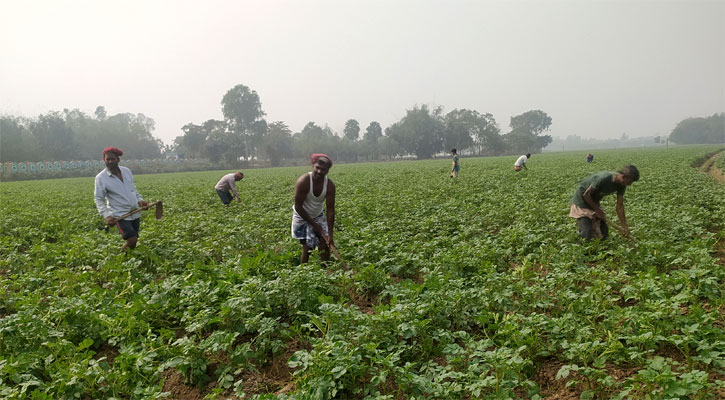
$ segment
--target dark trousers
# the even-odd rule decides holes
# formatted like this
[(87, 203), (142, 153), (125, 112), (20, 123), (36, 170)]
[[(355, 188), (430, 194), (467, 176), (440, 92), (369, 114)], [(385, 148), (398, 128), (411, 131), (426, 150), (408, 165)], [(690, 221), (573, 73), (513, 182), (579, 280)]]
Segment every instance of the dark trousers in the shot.
[[(591, 219), (586, 217), (582, 217), (577, 219), (577, 223), (579, 232), (579, 236), (583, 238), (588, 241), (592, 239), (594, 232)], [(600, 228), (602, 235), (602, 239), (607, 238), (609, 230), (607, 225), (605, 221), (601, 219), (600, 224)]]
[(227, 205), (232, 201), (233, 197), (230, 192), (231, 191), (225, 191), (217, 189), (216, 190), (223, 204)]

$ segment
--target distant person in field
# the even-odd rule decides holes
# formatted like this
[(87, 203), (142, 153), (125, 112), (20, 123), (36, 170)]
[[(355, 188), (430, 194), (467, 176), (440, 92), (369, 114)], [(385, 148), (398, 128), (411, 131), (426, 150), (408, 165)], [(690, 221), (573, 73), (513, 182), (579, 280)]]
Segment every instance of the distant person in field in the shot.
[(515, 162), (514, 165), (514, 170), (517, 172), (521, 170), (522, 168), (527, 170), (526, 163), (531, 156), (531, 155), (532, 154), (528, 153), (525, 155), (520, 156)]
[(147, 203), (137, 191), (131, 171), (128, 167), (119, 166), (120, 157), (123, 155), (123, 151), (115, 147), (108, 147), (103, 150), (102, 155), (106, 168), (96, 175), (95, 180), (94, 200), (99, 212), (105, 219), (106, 224), (110, 226), (115, 225), (122, 236), (126, 241), (120, 250), (134, 249), (137, 243), (140, 226), (140, 213), (136, 213), (119, 221), (117, 218), (139, 207), (148, 207)]
[(241, 203), (241, 200), (238, 194), (236, 186), (236, 182), (241, 180), (244, 178), (244, 174), (241, 172), (237, 172), (224, 175), (215, 186), (216, 191), (220, 198), (223, 204), (228, 207), (233, 198), (239, 203)]
[(588, 163), (592, 163), (594, 158), (594, 155), (592, 153), (588, 153), (586, 157), (586, 162)]
[(630, 234), (624, 211), (623, 196), (627, 186), (638, 180), (640, 176), (638, 169), (633, 165), (629, 165), (616, 172), (603, 171), (593, 174), (580, 182), (573, 196), (569, 216), (577, 220), (579, 235), (587, 241), (593, 238), (607, 238), (609, 230), (605, 220), (606, 216), (600, 205), (601, 199), (606, 195), (617, 192), (616, 210), (621, 226), (626, 234)]
[[(308, 262), (309, 252), (319, 246), (320, 257), (323, 262), (329, 261), (330, 256), (328, 244), (333, 244), (333, 238), (335, 214), (335, 184), (326, 176), (332, 166), (332, 160), (324, 154), (318, 154), (311, 155), (312, 171), (300, 176), (296, 182), (295, 189), (291, 233), (292, 237), (299, 240), (302, 246), (301, 263)], [(327, 211), (323, 213), (323, 202)]]
[(459, 173), (460, 168), (459, 157), (457, 154), (457, 151), (454, 147), (452, 150), (451, 148), (452, 160), (452, 165), (451, 178), (457, 178)]

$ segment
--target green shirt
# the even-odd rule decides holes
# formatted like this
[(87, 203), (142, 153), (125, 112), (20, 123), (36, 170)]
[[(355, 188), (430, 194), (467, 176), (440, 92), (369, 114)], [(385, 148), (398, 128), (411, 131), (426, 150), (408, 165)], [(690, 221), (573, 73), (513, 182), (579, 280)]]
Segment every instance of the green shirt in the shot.
[(583, 194), (589, 186), (593, 186), (592, 198), (596, 204), (599, 204), (602, 198), (606, 195), (617, 192), (618, 195), (623, 195), (625, 191), (626, 186), (614, 182), (615, 173), (606, 171), (604, 171), (592, 175), (580, 182), (576, 190), (572, 199), (573, 204), (582, 208), (592, 209), (591, 208), (584, 199)]
[(454, 166), (459, 166), (459, 157), (458, 155), (454, 155), (453, 158)]

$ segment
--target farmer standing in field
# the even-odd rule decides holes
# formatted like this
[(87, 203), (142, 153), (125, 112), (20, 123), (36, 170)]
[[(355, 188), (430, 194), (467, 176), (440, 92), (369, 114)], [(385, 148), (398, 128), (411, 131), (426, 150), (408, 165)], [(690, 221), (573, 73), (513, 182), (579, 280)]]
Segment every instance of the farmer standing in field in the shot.
[[(241, 201), (236, 188), (236, 181), (240, 181), (244, 178), (244, 174), (240, 171), (241, 172), (232, 173), (224, 175), (215, 186), (216, 191), (220, 198), (223, 204), (228, 207), (232, 199), (232, 197), (236, 199), (239, 204)], [(233, 192), (233, 197), (232, 196), (231, 192)]]
[(592, 175), (580, 182), (573, 196), (569, 216), (577, 219), (579, 235), (587, 241), (595, 237), (605, 239), (608, 235), (608, 228), (605, 214), (600, 205), (601, 199), (607, 194), (617, 193), (616, 210), (624, 235), (630, 235), (624, 211), (623, 198), (626, 187), (639, 179), (640, 175), (638, 169), (633, 165), (629, 165), (616, 172), (603, 171)]
[[(309, 252), (319, 245), (320, 258), (324, 263), (330, 259), (329, 246), (333, 244), (333, 237), (335, 213), (335, 184), (326, 176), (332, 166), (332, 160), (324, 154), (317, 153), (311, 156), (312, 171), (300, 176), (296, 182), (295, 189), (291, 233), (292, 237), (299, 240), (302, 246), (301, 263), (308, 262)], [(323, 201), (326, 207), (326, 214), (323, 210)]]
[(108, 147), (103, 150), (102, 156), (106, 168), (96, 175), (95, 180), (94, 200), (99, 212), (105, 219), (106, 224), (116, 226), (123, 237), (126, 241), (120, 250), (124, 251), (128, 248), (132, 249), (136, 247), (140, 225), (140, 213), (135, 213), (121, 220), (115, 219), (139, 207), (148, 207), (147, 203), (137, 191), (131, 171), (128, 167), (119, 166), (120, 157), (124, 152), (116, 147)]
[(523, 168), (522, 167), (525, 169), (529, 169), (526, 167), (526, 163), (531, 156), (531, 155), (532, 154), (528, 153), (525, 155), (523, 155), (518, 158), (514, 164), (514, 169), (517, 173), (519, 171)]
[(451, 149), (452, 159), (452, 165), (451, 178), (457, 178), (460, 168), (459, 159), (456, 148)]

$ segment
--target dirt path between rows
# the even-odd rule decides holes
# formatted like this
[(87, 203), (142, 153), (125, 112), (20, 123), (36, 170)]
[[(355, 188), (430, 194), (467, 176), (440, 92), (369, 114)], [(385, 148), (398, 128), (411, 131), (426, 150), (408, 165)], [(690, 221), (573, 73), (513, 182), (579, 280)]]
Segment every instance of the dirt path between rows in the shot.
[(721, 157), (723, 157), (723, 151), (720, 151), (709, 158), (703, 163), (700, 169), (714, 178), (717, 182), (725, 183), (725, 175), (722, 170), (715, 165), (717, 160)]

